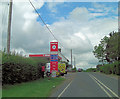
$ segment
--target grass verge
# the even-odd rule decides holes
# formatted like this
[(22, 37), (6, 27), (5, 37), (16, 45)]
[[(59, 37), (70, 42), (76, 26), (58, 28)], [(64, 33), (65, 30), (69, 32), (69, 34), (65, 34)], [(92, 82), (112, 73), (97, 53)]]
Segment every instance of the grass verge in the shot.
[(47, 97), (49, 96), (51, 91), (57, 86), (62, 83), (65, 79), (60, 77), (58, 78), (50, 78), (50, 80), (47, 79), (49, 78), (46, 78), (30, 82), (24, 83), (13, 85), (7, 85), (3, 86), (2, 93), (2, 97)]

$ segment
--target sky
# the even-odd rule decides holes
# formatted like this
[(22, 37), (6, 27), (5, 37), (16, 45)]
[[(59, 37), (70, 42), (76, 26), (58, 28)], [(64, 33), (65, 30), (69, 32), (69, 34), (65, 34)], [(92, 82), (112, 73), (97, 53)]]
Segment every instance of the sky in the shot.
[[(85, 69), (89, 68), (94, 67), (98, 64), (98, 60), (95, 57), (92, 52), (94, 48), (95, 45), (99, 44), (100, 40), (106, 35), (113, 31), (117, 31), (118, 29), (118, 2), (67, 2), (63, 0), (62, 1), (64, 2), (45, 2), (42, 0), (31, 0), (33, 4), (36, 8), (47, 25), (51, 30), (60, 43), (59, 42), (59, 46), (62, 50), (63, 55), (65, 55), (70, 61), (70, 51), (72, 48), (73, 54), (73, 59), (75, 56), (76, 62), (76, 64), (77, 68), (81, 68)], [(38, 54), (43, 53), (47, 54), (49, 53), (50, 43), (51, 41), (55, 41), (54, 37), (52, 36), (36, 13), (32, 7), (29, 2), (14, 2), (13, 5), (12, 19), (12, 23), (11, 46), (11, 51), (15, 51), (21, 53), (19, 54), (28, 55), (32, 53), (36, 53)], [(2, 9), (2, 13), (0, 16), (2, 20), (0, 22), (0, 27), (2, 27), (2, 43), (0, 43), (0, 49), (6, 48), (7, 35), (8, 7), (8, 2), (3, 2), (0, 6)]]

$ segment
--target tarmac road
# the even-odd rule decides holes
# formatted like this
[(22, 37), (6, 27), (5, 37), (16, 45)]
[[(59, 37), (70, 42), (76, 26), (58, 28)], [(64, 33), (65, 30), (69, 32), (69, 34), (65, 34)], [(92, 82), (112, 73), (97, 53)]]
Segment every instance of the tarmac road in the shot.
[(65, 75), (66, 81), (60, 86), (59, 87), (50, 97), (59, 97), (57, 98), (64, 97), (113, 97), (116, 99), (119, 99), (114, 97), (119, 97), (118, 96), (118, 78), (113, 77), (109, 76), (99, 73), (92, 73), (82, 72), (78, 72), (76, 73), (67, 74), (66, 77)]

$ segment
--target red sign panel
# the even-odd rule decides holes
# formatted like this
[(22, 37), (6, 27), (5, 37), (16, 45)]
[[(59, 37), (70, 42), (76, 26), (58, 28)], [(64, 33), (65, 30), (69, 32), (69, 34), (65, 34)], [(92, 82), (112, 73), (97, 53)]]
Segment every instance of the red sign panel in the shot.
[(30, 53), (29, 57), (50, 57), (50, 54), (41, 54), (31, 55)]
[(50, 64), (50, 72), (54, 71), (58, 71), (58, 61), (51, 61)]
[(50, 42), (50, 50), (51, 52), (55, 52), (58, 51), (58, 42)]
[[(50, 57), (50, 54), (30, 54), (29, 57)], [(58, 59), (62, 59), (62, 57), (58, 56)]]

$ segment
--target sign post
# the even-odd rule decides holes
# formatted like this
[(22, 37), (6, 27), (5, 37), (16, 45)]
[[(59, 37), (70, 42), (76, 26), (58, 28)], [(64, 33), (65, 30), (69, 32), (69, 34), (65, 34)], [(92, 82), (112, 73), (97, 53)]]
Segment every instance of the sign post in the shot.
[(58, 72), (58, 42), (50, 42), (50, 72), (52, 73), (52, 77), (56, 77), (56, 72)]

